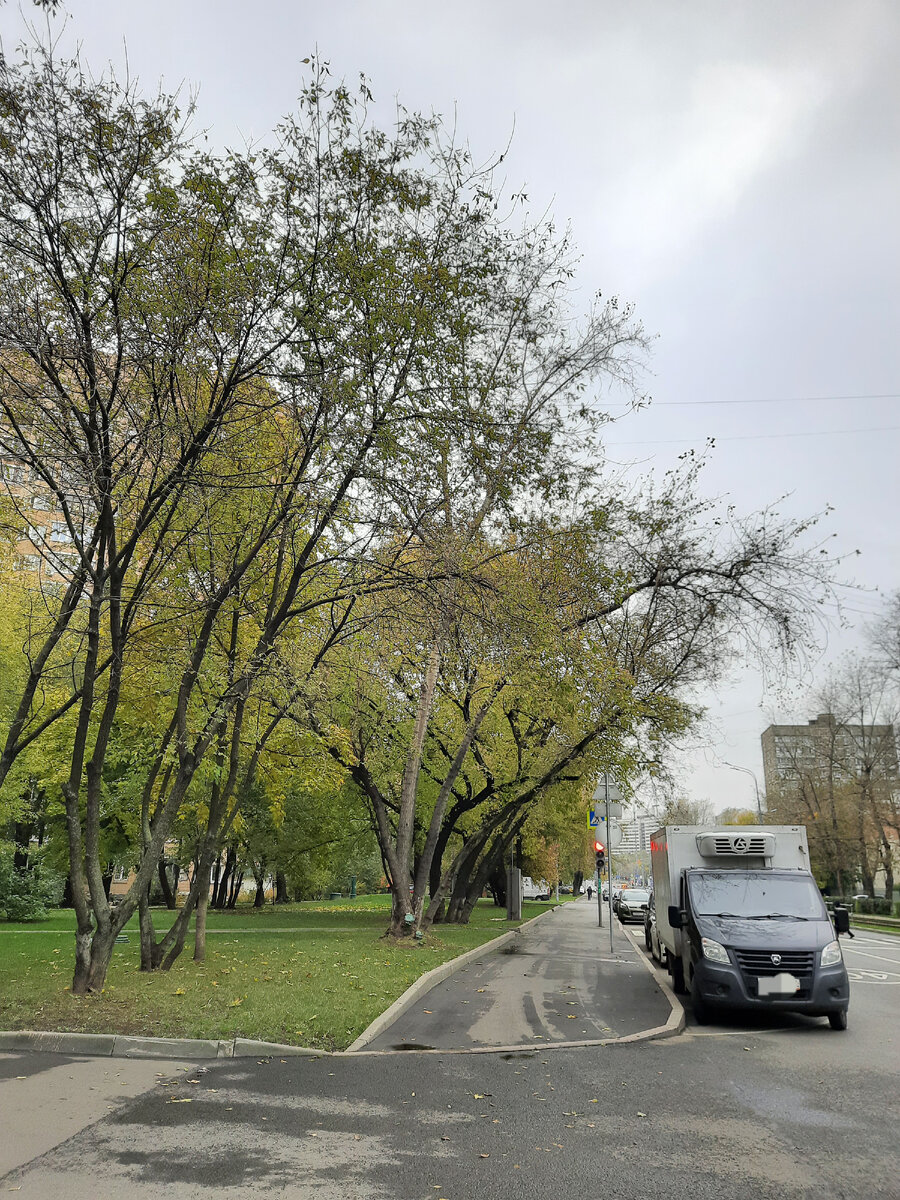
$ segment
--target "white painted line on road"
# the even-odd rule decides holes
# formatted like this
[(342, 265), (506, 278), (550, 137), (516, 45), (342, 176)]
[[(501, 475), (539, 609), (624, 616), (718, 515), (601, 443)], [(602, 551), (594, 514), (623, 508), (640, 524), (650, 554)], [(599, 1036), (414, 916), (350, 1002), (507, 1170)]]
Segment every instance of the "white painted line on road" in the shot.
[(863, 957), (869, 958), (889, 963), (895, 966), (899, 965), (897, 958), (887, 958), (880, 955), (868, 953), (857, 949), (853, 947), (847, 947), (846, 950), (852, 950), (853, 953)]

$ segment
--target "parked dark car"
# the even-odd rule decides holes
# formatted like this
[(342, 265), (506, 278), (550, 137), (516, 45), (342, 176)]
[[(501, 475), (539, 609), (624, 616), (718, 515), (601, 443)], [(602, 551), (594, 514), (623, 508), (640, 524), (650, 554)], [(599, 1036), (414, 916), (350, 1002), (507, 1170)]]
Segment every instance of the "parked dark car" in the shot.
[(635, 922), (643, 924), (649, 904), (650, 894), (646, 889), (624, 889), (619, 897), (616, 912), (621, 923)]

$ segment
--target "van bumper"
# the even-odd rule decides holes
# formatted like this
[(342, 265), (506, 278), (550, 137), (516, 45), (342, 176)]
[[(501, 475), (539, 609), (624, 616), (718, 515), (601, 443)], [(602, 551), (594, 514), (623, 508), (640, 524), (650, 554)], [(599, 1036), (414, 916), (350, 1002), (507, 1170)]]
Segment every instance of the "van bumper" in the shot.
[(745, 975), (737, 966), (714, 963), (704, 958), (693, 964), (692, 985), (701, 1000), (709, 1006), (728, 1008), (741, 1008), (769, 1011), (778, 1010), (805, 1013), (809, 1015), (822, 1015), (848, 1009), (850, 992), (848, 975), (843, 962), (827, 967), (817, 967), (812, 974), (798, 977), (801, 985), (799, 991), (791, 994), (759, 995), (759, 978)]

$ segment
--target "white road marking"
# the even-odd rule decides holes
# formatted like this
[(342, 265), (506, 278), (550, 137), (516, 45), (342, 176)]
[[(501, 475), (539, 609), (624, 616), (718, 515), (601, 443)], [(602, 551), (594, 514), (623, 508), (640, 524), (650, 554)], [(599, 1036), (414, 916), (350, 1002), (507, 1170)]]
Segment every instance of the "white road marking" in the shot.
[(897, 958), (889, 958), (879, 955), (865, 952), (852, 947), (847, 947), (846, 949), (859, 956), (889, 963), (895, 966), (899, 965)]
[(868, 970), (848, 969), (848, 978), (853, 982), (868, 982), (894, 984), (900, 984), (900, 973), (892, 972), (881, 972)]

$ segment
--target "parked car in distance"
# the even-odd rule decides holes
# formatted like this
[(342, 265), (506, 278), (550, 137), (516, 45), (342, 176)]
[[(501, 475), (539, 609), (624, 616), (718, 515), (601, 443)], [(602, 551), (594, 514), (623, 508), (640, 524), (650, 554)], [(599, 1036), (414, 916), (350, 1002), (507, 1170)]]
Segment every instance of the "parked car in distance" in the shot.
[(621, 923), (633, 922), (644, 923), (644, 916), (649, 904), (650, 894), (646, 889), (630, 889), (626, 888), (620, 894), (616, 908), (616, 913)]

